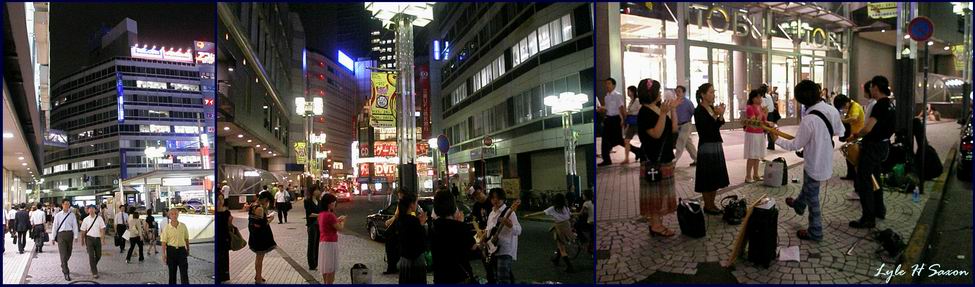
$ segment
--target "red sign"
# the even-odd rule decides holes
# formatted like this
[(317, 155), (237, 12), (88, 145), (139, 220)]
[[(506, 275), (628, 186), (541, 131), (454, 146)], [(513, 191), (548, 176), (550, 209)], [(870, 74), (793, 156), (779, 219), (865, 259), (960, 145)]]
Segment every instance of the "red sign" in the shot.
[(370, 145), (367, 143), (360, 143), (360, 157), (372, 157)]
[(371, 170), (369, 164), (370, 163), (360, 163), (358, 168), (359, 172), (358, 176), (361, 177), (369, 177), (371, 174)]
[(204, 98), (204, 104), (207, 106), (213, 106), (214, 104), (214, 99), (210, 98)]
[(425, 155), (429, 153), (429, 144), (425, 143), (419, 143), (417, 144), (416, 153), (418, 155)]
[(431, 130), (430, 86), (429, 66), (427, 65), (416, 65), (416, 96), (420, 101), (417, 108), (421, 111), (421, 129), (422, 139), (426, 139), (430, 138)]
[(392, 141), (376, 141), (374, 144), (374, 157), (396, 157), (398, 150), (396, 144), (396, 142)]
[(377, 163), (374, 164), (375, 170), (375, 176), (382, 177), (397, 177), (397, 164), (385, 164)]

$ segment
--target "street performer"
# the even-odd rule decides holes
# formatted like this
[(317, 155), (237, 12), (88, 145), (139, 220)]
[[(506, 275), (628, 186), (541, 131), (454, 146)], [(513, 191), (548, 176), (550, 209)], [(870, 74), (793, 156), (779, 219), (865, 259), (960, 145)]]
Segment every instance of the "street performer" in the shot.
[(888, 79), (882, 76), (874, 76), (870, 82), (870, 98), (876, 100), (862, 129), (853, 133), (849, 140), (854, 141), (862, 137), (860, 152), (854, 186), (856, 192), (859, 196), (862, 209), (861, 219), (849, 222), (849, 226), (853, 228), (874, 228), (877, 218), (884, 219), (886, 212), (882, 190), (874, 190), (872, 178), (879, 175), (881, 165), (888, 155), (891, 137), (894, 133), (895, 123), (895, 108), (889, 97), (891, 93)]
[(810, 116), (806, 117), (801, 122), (794, 140), (779, 139), (777, 135), (773, 135), (773, 139), (778, 146), (791, 151), (804, 149), (804, 172), (803, 185), (798, 198), (786, 198), (786, 204), (791, 207), (800, 215), (804, 213), (807, 206), (809, 210), (809, 225), (807, 229), (797, 231), (797, 238), (804, 240), (820, 241), (823, 237), (822, 230), (822, 214), (820, 206), (820, 183), (830, 180), (833, 170), (833, 136), (841, 136), (844, 132), (840, 115), (836, 109), (824, 103), (820, 95), (819, 85), (809, 80), (803, 80), (795, 88), (796, 100), (804, 106)]
[(495, 228), (501, 228), (499, 232), (494, 236), (498, 236), (498, 249), (490, 259), (491, 267), (487, 272), (494, 272), (496, 281), (491, 283), (502, 284), (514, 284), (514, 279), (512, 269), (513, 262), (517, 260), (518, 246), (518, 236), (521, 234), (522, 228), (515, 213), (511, 212), (510, 216), (503, 217), (502, 214), (507, 214), (508, 209), (505, 203), (506, 197), (505, 191), (500, 188), (492, 188), (489, 192), (489, 197), (494, 209), (489, 213), (486, 234), (493, 234)]

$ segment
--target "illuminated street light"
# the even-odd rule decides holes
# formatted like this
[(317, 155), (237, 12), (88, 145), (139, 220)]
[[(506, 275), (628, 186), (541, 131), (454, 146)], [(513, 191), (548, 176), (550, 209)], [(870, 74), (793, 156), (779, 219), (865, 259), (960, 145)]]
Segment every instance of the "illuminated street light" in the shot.
[(561, 113), (564, 136), (564, 142), (566, 170), (566, 184), (568, 191), (578, 195), (580, 191), (580, 185), (576, 169), (576, 159), (575, 152), (576, 142), (575, 135), (572, 129), (572, 113), (577, 112), (582, 110), (584, 104), (588, 102), (590, 96), (580, 93), (565, 92), (555, 96), (548, 96), (544, 98), (544, 104), (552, 108), (552, 113)]

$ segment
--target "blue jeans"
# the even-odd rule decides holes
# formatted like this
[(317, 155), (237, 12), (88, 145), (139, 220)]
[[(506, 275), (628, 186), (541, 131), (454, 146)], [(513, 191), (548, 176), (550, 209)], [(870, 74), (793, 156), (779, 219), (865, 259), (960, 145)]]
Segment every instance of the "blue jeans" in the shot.
[(496, 276), (497, 284), (513, 284), (514, 280), (512, 270), (513, 258), (509, 255), (502, 255), (495, 258), (496, 264)]
[(818, 241), (822, 239), (822, 215), (820, 205), (820, 188), (821, 182), (812, 179), (808, 174), (804, 172), (803, 184), (799, 195), (794, 202), (794, 207), (797, 213), (798, 212), (804, 211), (808, 205), (809, 210), (808, 221), (809, 219), (808, 233), (812, 238), (814, 240)]

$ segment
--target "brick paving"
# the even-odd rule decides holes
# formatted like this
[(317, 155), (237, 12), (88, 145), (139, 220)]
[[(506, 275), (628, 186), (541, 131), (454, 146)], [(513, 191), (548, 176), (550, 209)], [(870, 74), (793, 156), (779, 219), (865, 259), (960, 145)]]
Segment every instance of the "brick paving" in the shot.
[[(785, 206), (784, 199), (789, 196), (796, 197), (801, 187), (801, 181), (776, 188), (756, 184), (743, 184), (745, 162), (741, 157), (741, 145), (726, 145), (725, 149), (732, 186), (719, 192), (718, 199), (731, 194), (741, 194), (752, 200), (766, 194), (775, 199), (779, 207), (778, 246), (799, 246), (801, 262), (775, 262), (767, 269), (753, 265), (740, 256), (736, 266), (731, 272), (739, 283), (791, 284), (798, 283), (884, 283), (884, 278), (874, 276), (881, 263), (874, 252), (878, 247), (877, 243), (865, 240), (860, 243), (851, 256), (844, 255), (856, 240), (866, 235), (868, 231), (849, 228), (847, 222), (860, 216), (860, 203), (846, 199), (846, 194), (853, 190), (852, 182), (839, 179), (845, 172), (844, 158), (838, 150), (834, 154), (834, 177), (820, 189), (823, 213), (824, 239), (817, 243), (797, 240), (795, 230), (807, 227), (807, 217), (797, 215)], [(597, 259), (597, 283), (636, 283), (656, 272), (664, 272), (695, 275), (699, 264), (708, 262), (725, 263), (731, 252), (731, 246), (741, 226), (726, 225), (719, 216), (706, 216), (707, 236), (699, 239), (679, 236), (664, 239), (648, 237), (648, 224), (638, 216), (638, 164), (601, 166), (597, 173), (597, 248), (603, 255)], [(887, 219), (878, 221), (878, 229), (891, 228), (908, 239), (929, 196), (923, 194), (920, 203), (912, 203), (910, 194), (888, 192), (884, 195), (888, 211)], [(941, 122), (929, 126), (928, 139), (943, 161), (951, 147), (957, 144), (959, 126), (952, 122)], [(699, 198), (700, 194), (693, 192), (694, 168), (686, 165), (691, 161), (687, 155), (678, 162), (676, 174), (678, 197)], [(784, 156), (790, 165), (789, 176), (792, 180), (802, 174), (801, 160), (792, 153), (779, 150), (766, 155), (766, 159)], [(664, 217), (664, 224), (672, 230), (680, 231), (675, 214)], [(734, 143), (736, 134), (740, 137), (739, 131), (722, 131), (726, 142)], [(614, 162), (622, 161), (622, 149), (613, 152)]]
[(27, 268), (28, 267), (33, 256), (29, 251), (34, 248), (34, 242), (31, 240), (27, 240), (24, 254), (17, 254), (18, 247), (14, 244), (9, 232), (6, 232), (1, 235), (4, 236), (4, 247), (5, 251), (3, 254), (3, 284), (21, 284), (25, 274), (24, 273)]

